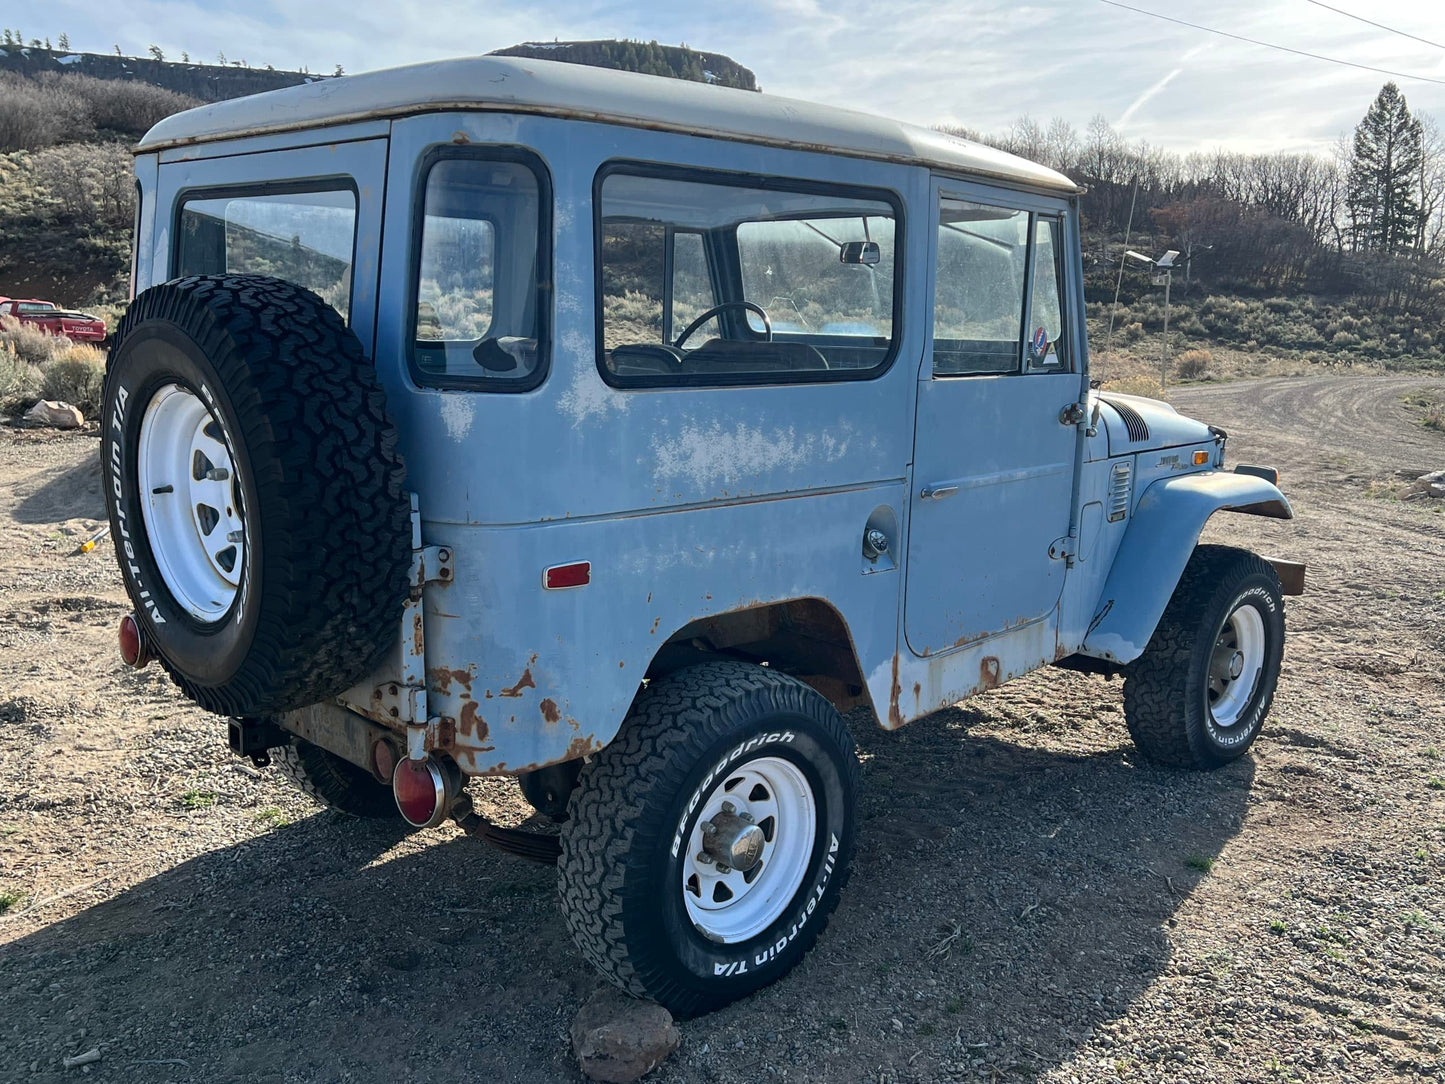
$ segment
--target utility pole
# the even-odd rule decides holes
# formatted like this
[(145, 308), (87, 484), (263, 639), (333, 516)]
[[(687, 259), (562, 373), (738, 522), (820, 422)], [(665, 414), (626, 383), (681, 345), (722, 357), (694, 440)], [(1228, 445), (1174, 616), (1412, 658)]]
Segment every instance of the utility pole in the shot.
[(1180, 254), (1178, 250), (1169, 250), (1156, 260), (1141, 253), (1127, 249), (1123, 257), (1154, 265), (1155, 271), (1152, 280), (1153, 285), (1164, 285), (1165, 291), (1164, 330), (1161, 363), (1161, 387), (1167, 385), (1169, 345), (1168, 329), (1172, 275), (1172, 267)]
[[(1169, 250), (1156, 261), (1153, 261), (1157, 271), (1162, 271), (1163, 284), (1165, 288), (1165, 303), (1163, 323), (1163, 344), (1161, 358), (1161, 387), (1167, 386), (1168, 372), (1170, 299), (1172, 279), (1172, 269), (1176, 259), (1180, 253), (1176, 250)], [(1161, 276), (1156, 274), (1154, 281), (1157, 285)]]

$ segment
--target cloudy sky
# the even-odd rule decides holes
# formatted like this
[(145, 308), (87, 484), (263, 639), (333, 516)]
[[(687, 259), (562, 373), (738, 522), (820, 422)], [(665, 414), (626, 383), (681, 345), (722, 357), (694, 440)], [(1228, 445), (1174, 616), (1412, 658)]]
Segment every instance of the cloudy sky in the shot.
[[(1101, 113), (1129, 137), (1178, 149), (1324, 149), (1356, 123), (1387, 76), (1246, 44), (1090, 0), (953, 0), (870, 2), (863, 0), (736, 0), (720, 5), (684, 5), (672, 0), (551, 0), (254, 0), (243, 9), (215, 0), (51, 0), (41, 5), (0, 0), (0, 23), (35, 38), (67, 32), (73, 49), (142, 55), (153, 42), (177, 59), (182, 51), (213, 61), (219, 49), (254, 65), (329, 71), (339, 62), (351, 73), (446, 56), (476, 54), (527, 40), (627, 37), (722, 51), (753, 70), (766, 91), (858, 108), (927, 124), (945, 122), (998, 131), (1025, 112), (1041, 121), (1061, 115), (1081, 127)], [(1378, 29), (1304, 0), (1128, 0), (1136, 7), (1280, 45), (1434, 80), (1397, 80), (1414, 110), (1432, 113), (1445, 127), (1445, 49)], [(1445, 45), (1445, 4), (1438, 0), (1329, 0), (1332, 6)]]

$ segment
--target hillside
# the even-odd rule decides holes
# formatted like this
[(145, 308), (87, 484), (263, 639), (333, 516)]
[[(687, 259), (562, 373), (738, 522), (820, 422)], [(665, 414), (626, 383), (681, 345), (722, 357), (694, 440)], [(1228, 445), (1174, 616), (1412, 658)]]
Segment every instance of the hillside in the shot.
[(489, 55), (533, 58), (638, 72), (753, 91), (760, 90), (753, 72), (725, 55), (695, 50), (685, 46), (662, 45), (655, 41), (594, 40), (590, 41), (529, 42), (494, 51)]
[(297, 85), (329, 77), (300, 72), (245, 67), (241, 60), (225, 64), (204, 64), (13, 46), (0, 46), (0, 72), (10, 72), (31, 79), (47, 74), (82, 75), (99, 79), (137, 82), (156, 87), (205, 102), (213, 102)]

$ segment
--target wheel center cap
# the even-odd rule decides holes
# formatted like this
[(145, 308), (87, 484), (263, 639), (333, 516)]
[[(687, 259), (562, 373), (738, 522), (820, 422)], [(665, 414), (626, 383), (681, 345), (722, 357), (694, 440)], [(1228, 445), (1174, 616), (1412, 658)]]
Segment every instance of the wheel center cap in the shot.
[(717, 814), (703, 826), (703, 848), (707, 855), (717, 863), (745, 873), (754, 868), (761, 858), (766, 839), (762, 829), (746, 814), (738, 815), (728, 810)]
[(1228, 670), (1231, 679), (1238, 679), (1242, 673), (1244, 666), (1244, 654), (1240, 651), (1235, 651), (1229, 659)]

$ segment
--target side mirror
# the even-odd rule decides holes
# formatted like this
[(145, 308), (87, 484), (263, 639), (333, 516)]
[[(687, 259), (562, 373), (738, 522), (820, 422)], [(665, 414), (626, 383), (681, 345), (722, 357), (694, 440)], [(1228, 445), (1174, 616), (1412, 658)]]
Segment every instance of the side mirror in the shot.
[(870, 240), (863, 241), (848, 241), (840, 245), (840, 262), (847, 265), (874, 266), (881, 262), (881, 251), (878, 243)]

